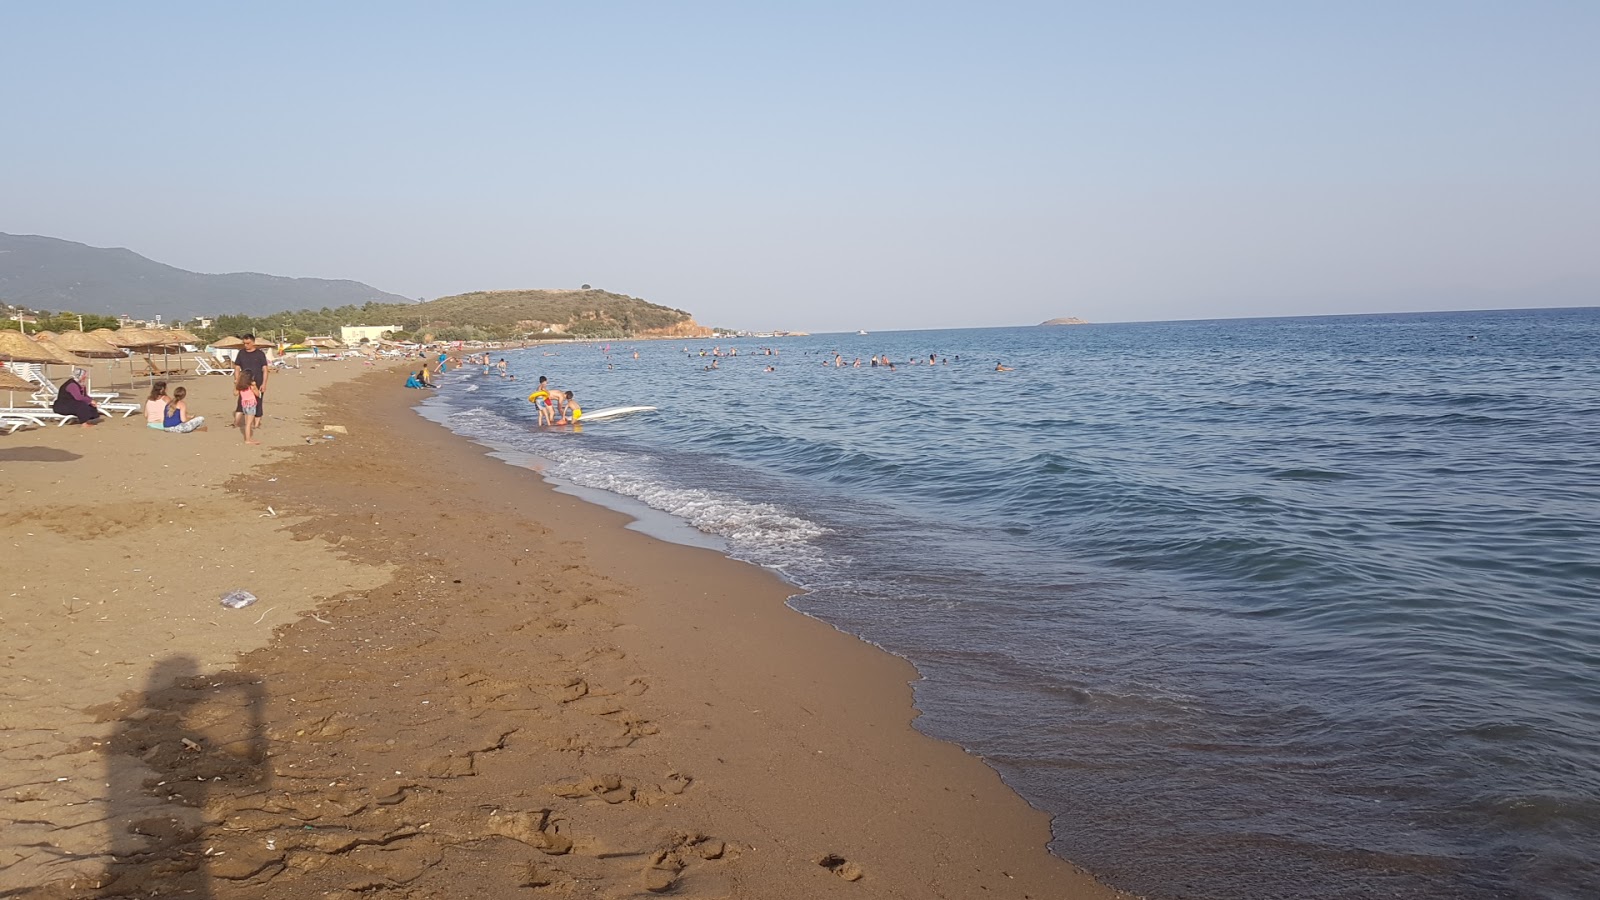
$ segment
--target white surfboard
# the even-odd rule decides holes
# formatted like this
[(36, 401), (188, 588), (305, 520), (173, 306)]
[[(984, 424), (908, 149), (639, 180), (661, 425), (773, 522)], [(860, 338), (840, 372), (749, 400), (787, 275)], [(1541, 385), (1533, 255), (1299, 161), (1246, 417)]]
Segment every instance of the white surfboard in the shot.
[(594, 411), (584, 411), (578, 422), (585, 423), (596, 420), (611, 418), (634, 413), (656, 411), (656, 406), (624, 406), (603, 409)]

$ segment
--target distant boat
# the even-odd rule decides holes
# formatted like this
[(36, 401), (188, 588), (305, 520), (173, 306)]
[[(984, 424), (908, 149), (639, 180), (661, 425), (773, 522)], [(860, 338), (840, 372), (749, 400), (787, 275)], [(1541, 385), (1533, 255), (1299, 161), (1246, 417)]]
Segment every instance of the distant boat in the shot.
[(858, 330), (857, 335), (860, 336), (865, 336), (869, 333), (864, 330)]

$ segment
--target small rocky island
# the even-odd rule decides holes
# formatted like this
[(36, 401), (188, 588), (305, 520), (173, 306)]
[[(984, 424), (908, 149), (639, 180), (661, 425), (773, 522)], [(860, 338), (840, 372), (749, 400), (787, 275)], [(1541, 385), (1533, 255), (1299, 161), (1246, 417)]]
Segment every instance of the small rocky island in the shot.
[(1041, 326), (1085, 325), (1090, 323), (1080, 318), (1072, 317), (1063, 317), (1059, 318), (1054, 318), (1040, 323)]

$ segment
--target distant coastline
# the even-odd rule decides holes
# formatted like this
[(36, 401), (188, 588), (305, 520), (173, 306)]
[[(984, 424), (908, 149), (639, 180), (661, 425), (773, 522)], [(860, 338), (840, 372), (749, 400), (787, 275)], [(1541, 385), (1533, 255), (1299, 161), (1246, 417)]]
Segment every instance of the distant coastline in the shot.
[(1061, 317), (1051, 319), (1040, 323), (1040, 326), (1086, 325), (1090, 323), (1080, 318), (1072, 317)]

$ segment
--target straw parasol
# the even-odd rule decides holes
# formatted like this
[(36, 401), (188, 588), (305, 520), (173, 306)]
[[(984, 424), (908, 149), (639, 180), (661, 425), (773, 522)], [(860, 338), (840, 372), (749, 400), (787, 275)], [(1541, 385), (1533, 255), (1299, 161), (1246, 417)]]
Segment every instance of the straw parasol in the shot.
[(49, 341), (53, 340), (58, 336), (54, 333), (46, 330), (37, 332), (32, 336), (35, 341)]
[(9, 361), (52, 364), (76, 364), (74, 360), (47, 342), (43, 343), (36, 342), (18, 332), (0, 331), (0, 358)]
[(4, 367), (0, 365), (0, 389), (7, 390), (9, 397), (9, 407), (16, 408), (14, 392), (18, 390), (25, 390), (31, 392), (38, 388), (35, 384), (17, 375)]
[(56, 347), (77, 356), (95, 358), (122, 358), (125, 354), (119, 349), (96, 335), (80, 332), (68, 332), (61, 335), (52, 342)]
[(140, 349), (159, 346), (163, 339), (156, 334), (140, 328), (124, 328), (114, 332), (106, 340), (114, 346), (135, 349)]
[[(162, 332), (138, 328), (123, 328), (116, 331), (106, 340), (114, 346), (143, 352), (152, 370), (155, 368), (150, 356), (154, 349), (163, 345), (169, 338)], [(150, 375), (152, 382), (156, 376)]]
[(123, 351), (95, 335), (81, 332), (67, 332), (62, 334), (52, 343), (55, 348), (77, 357), (121, 360), (126, 357)]
[(216, 349), (234, 349), (242, 347), (244, 343), (241, 339), (235, 336), (228, 336), (212, 343), (210, 346)]

